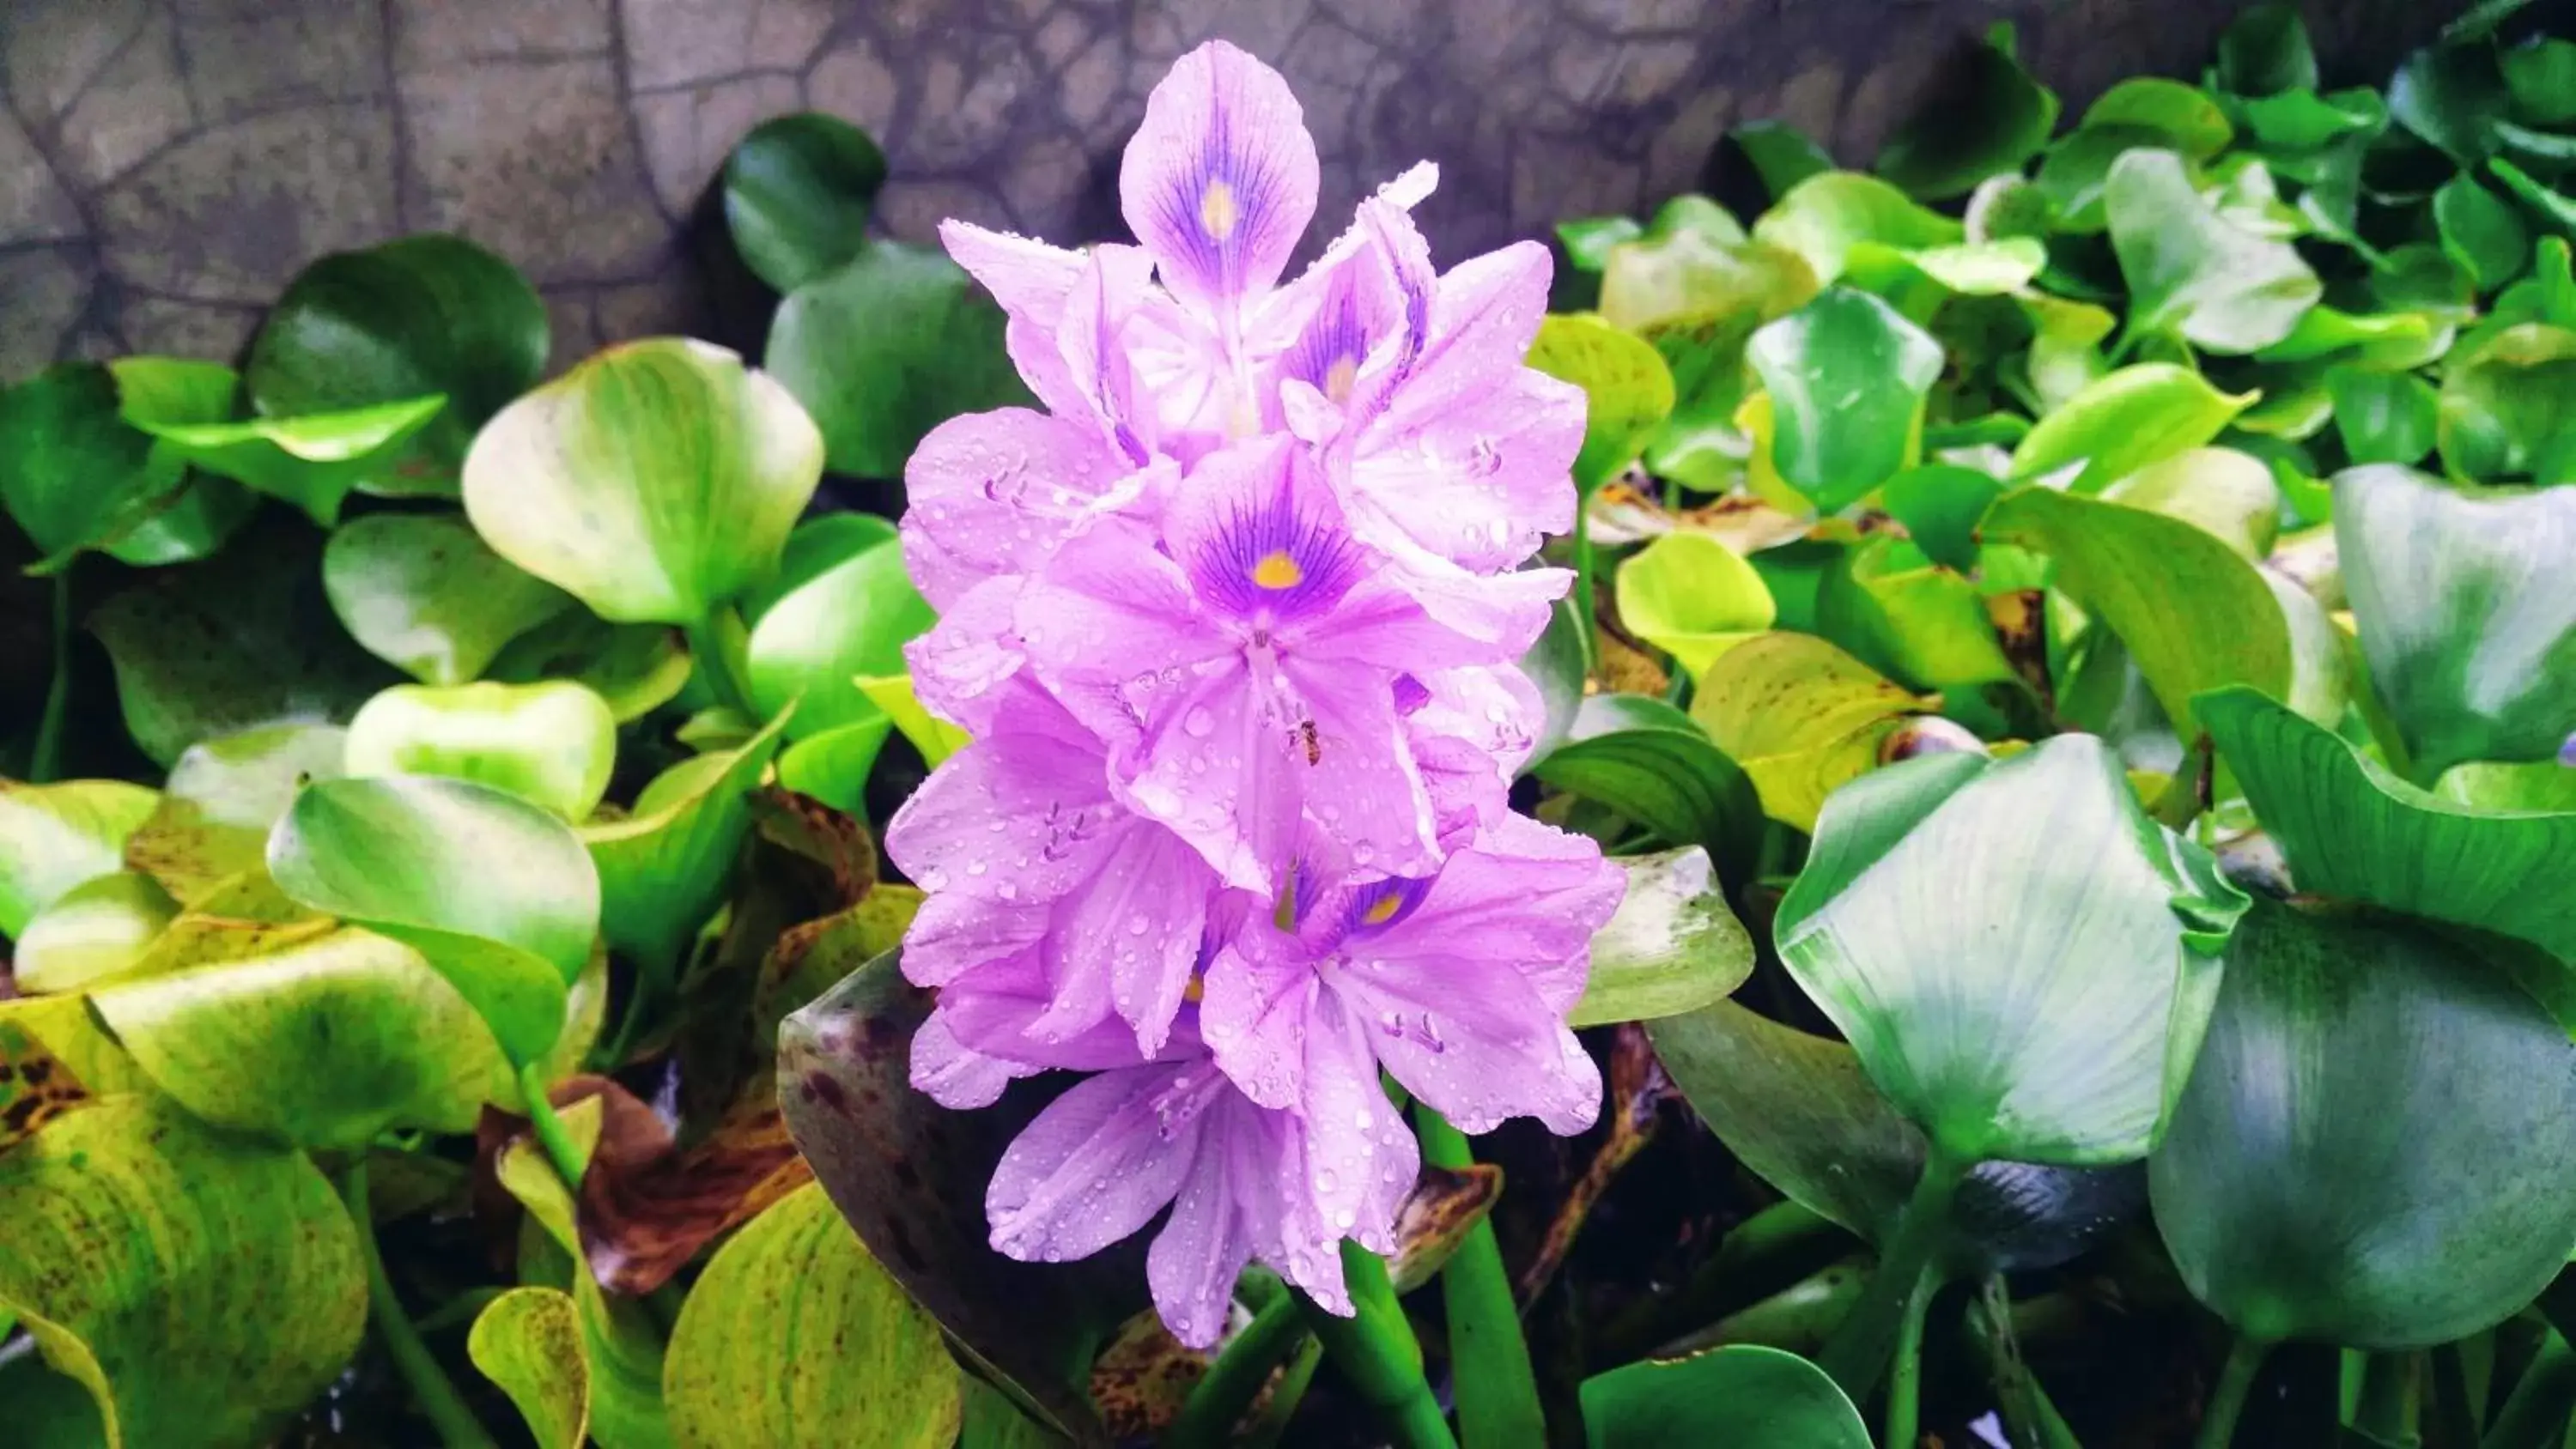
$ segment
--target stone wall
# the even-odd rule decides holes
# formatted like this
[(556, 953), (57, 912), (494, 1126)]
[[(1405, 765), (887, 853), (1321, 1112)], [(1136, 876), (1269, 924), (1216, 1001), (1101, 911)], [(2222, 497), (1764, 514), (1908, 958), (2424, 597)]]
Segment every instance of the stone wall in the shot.
[[(537, 280), (553, 308), (559, 361), (614, 338), (711, 327), (708, 277), (690, 240), (707, 184), (732, 142), (762, 117), (809, 106), (842, 114), (875, 132), (895, 162), (881, 217), (894, 234), (919, 240), (950, 214), (1075, 242), (1114, 229), (1116, 155), (1168, 61), (1201, 38), (1224, 35), (1283, 68), (1302, 97), (1324, 156), (1324, 215), (1423, 155), (1442, 164), (1441, 191), (1420, 213), (1444, 258), (1539, 230), (1561, 215), (1637, 208), (1692, 183), (1717, 137), (1734, 120), (1778, 114), (1864, 158), (1955, 51), (1997, 17), (2020, 24), (2024, 56), (2074, 103), (2130, 72), (2195, 73), (2235, 5), (2226, 0), (0, 0), (0, 379), (66, 356), (148, 351), (230, 357), (288, 278), (314, 256), (419, 229), (457, 229), (503, 252)], [(2458, 7), (2447, 0), (2310, 0), (2307, 9), (2331, 72), (2371, 80)]]

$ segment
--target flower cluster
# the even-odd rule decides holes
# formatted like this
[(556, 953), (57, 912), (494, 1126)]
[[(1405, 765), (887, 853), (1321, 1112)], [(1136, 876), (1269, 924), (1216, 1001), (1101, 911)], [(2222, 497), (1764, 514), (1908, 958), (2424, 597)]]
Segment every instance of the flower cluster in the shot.
[(1434, 178), (1420, 165), (1360, 205), (1355, 224), (1295, 281), (1277, 284), (1316, 204), (1317, 152), (1283, 80), (1238, 49), (1214, 42), (1182, 58), (1154, 92), (1120, 174), (1123, 213), (1141, 243), (1068, 251), (951, 222), (946, 247), (1007, 309), (1010, 355), (1043, 408), (956, 418), (924, 440), (907, 468), (906, 562), (943, 620), (910, 651), (920, 696), (973, 735), (891, 822), (887, 850), (927, 894), (902, 964), (939, 1002), (912, 1045), (915, 1084), (952, 1107), (990, 1104), (1011, 1079), (1058, 1068), (1094, 1073), (1051, 1102), (1001, 1161), (987, 1199), (994, 1246), (1023, 1259), (1081, 1258), (1171, 1212), (1148, 1255), (1153, 1297), (1178, 1338), (1203, 1347), (1219, 1334), (1236, 1274), (1257, 1258), (1342, 1313), (1341, 1239), (1389, 1252), (1395, 1214), (1419, 1174), (1416, 1144), (1381, 1085), (1381, 1070), (1469, 1133), (1527, 1114), (1568, 1133), (1593, 1121), (1601, 1083), (1563, 1019), (1584, 985), (1589, 938), (1618, 904), (1623, 878), (1590, 843), (1510, 813), (1506, 789), (1532, 745), (1542, 706), (1516, 665), (1570, 582), (1565, 570), (1525, 568), (1544, 534), (1571, 527), (1583, 397), (1522, 363), (1546, 303), (1549, 256), (1525, 243), (1437, 272), (1409, 213)]

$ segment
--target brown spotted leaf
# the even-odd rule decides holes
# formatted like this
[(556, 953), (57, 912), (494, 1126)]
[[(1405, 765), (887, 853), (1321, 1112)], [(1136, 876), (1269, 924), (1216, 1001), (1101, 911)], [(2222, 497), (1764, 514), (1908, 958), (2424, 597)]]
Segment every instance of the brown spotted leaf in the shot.
[(1414, 1188), (1400, 1208), (1395, 1227), (1399, 1247), (1388, 1267), (1398, 1294), (1409, 1293), (1434, 1278), (1475, 1225), (1485, 1220), (1503, 1190), (1503, 1170), (1494, 1164), (1472, 1164), (1464, 1170), (1425, 1165)]
[(713, 1239), (747, 1221), (813, 1178), (774, 1103), (752, 1102), (740, 1106), (706, 1138), (684, 1150), (665, 1149), (640, 1162), (595, 1162), (581, 1186), (580, 1227), (584, 1253), (603, 1288), (637, 1296), (657, 1290)]
[(73, 1071), (26, 1026), (0, 1016), (0, 1152), (33, 1134), (44, 1124), (92, 1096)]
[(1113, 1252), (1077, 1265), (1020, 1264), (988, 1247), (983, 1194), (1002, 1151), (1033, 1105), (1017, 1092), (992, 1109), (960, 1113), (940, 1107), (909, 1086), (909, 1041), (931, 1007), (931, 994), (904, 981), (895, 952), (887, 952), (787, 1019), (779, 1039), (779, 1091), (790, 1132), (831, 1198), (875, 1258), (948, 1332), (957, 1351), (1041, 1422), (1082, 1444), (1102, 1442), (1104, 1432), (1081, 1381), (1093, 1334), (1122, 1317), (1141, 1294), (1142, 1274), (1132, 1254)]

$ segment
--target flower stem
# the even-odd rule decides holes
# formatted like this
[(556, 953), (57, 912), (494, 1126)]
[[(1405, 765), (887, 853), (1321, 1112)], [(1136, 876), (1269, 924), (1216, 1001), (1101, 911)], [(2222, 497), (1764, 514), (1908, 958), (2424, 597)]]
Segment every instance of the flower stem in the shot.
[(534, 1134), (569, 1192), (577, 1193), (583, 1176), (584, 1161), (562, 1121), (552, 1106), (538, 1064), (532, 1062), (520, 1067), (518, 1078)]
[(1421, 1350), (1399, 1303), (1382, 1259), (1346, 1239), (1340, 1244), (1345, 1277), (1356, 1312), (1350, 1318), (1337, 1315), (1299, 1293), (1308, 1321), (1341, 1371), (1389, 1430), (1398, 1449), (1457, 1449), (1445, 1416), (1424, 1377)]
[(1597, 669), (1599, 653), (1594, 586), (1595, 563), (1590, 526), (1590, 493), (1579, 496), (1573, 535), (1576, 576), (1573, 598), (1578, 621), (1585, 678), (1589, 680)]
[(477, 1421), (441, 1365), (429, 1351), (397, 1299), (382, 1260), (374, 1232), (365, 1160), (362, 1155), (347, 1171), (342, 1187), (343, 1199), (356, 1230), (370, 1291), (370, 1318), (389, 1359), (404, 1380), (420, 1410), (437, 1429), (441, 1443), (451, 1449), (495, 1449), (495, 1442)]
[(30, 784), (47, 784), (61, 777), (63, 737), (66, 729), (71, 686), (72, 604), (70, 562), (66, 562), (52, 579), (52, 673), (30, 759), (29, 774)]
[(2271, 1346), (2269, 1341), (2240, 1333), (2235, 1339), (2204, 1413), (2196, 1442), (2198, 1449), (2225, 1449), (2231, 1441), (2256, 1374)]
[(1249, 1325), (1226, 1344), (1189, 1395), (1162, 1439), (1168, 1449), (1210, 1449), (1228, 1443), (1236, 1427), (1280, 1364), (1292, 1357), (1311, 1337), (1303, 1311), (1295, 1297), (1283, 1291), (1257, 1312)]
[(1853, 1401), (1862, 1400), (1878, 1382), (1920, 1292), (1937, 1291), (1941, 1281), (1935, 1258), (1947, 1238), (1957, 1193), (1972, 1164), (1946, 1153), (1935, 1145), (1895, 1230), (1886, 1243), (1867, 1290), (1824, 1347), (1817, 1361)]
[(1892, 1449), (1913, 1449), (1918, 1442), (1924, 1323), (1930, 1302), (1941, 1286), (1941, 1277), (1928, 1262), (1918, 1273), (1914, 1289), (1907, 1297), (1899, 1323), (1891, 1383), (1888, 1396), (1886, 1444)]
[[(1477, 1221), (1454, 1250), (1440, 1275), (1447, 1316), (1460, 1440), (1471, 1449), (1546, 1443), (1546, 1423), (1512, 1288), (1490, 1219)], [(1416, 1102), (1414, 1115), (1424, 1164), (1456, 1170), (1475, 1165), (1467, 1137), (1426, 1103)]]
[(2576, 1414), (2576, 1353), (2565, 1338), (2551, 1329), (2529, 1367), (2524, 1372), (2479, 1443), (2480, 1449), (2559, 1449), (2571, 1414)]
[(735, 711), (756, 724), (761, 720), (751, 701), (744, 654), (749, 633), (737, 609), (731, 603), (718, 606), (709, 617), (686, 626), (684, 632), (694, 664), (721, 705)]

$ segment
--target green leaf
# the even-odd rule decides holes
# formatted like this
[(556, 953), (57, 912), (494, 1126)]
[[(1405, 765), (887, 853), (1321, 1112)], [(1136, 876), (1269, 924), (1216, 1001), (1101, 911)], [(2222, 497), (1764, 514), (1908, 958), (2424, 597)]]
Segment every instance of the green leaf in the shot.
[(2112, 243), (2131, 296), (2130, 332), (2141, 335), (2170, 332), (2209, 352), (2240, 354), (2253, 352), (2288, 337), (2300, 316), (2323, 295), (2320, 281), (2288, 241), (2256, 234), (2214, 208), (2191, 182), (2182, 157), (2170, 151), (2139, 149), (2124, 153), (2111, 167), (2103, 198)]
[(875, 196), (889, 173), (886, 157), (866, 131), (821, 112), (804, 112), (768, 119), (744, 136), (727, 159), (722, 178), (723, 209), (734, 244), (753, 273), (783, 295), (848, 262), (867, 245), (866, 230)]
[(2117, 370), (2089, 384), (2039, 420), (2011, 455), (2012, 475), (2025, 479), (2050, 474), (2080, 460), (2085, 465), (2067, 486), (2090, 493), (2146, 465), (2210, 442), (2259, 395), (2253, 392), (2231, 395), (2214, 388), (2194, 370), (2168, 363), (2139, 363)]
[(881, 715), (876, 720), (814, 734), (787, 746), (777, 757), (778, 782), (787, 789), (811, 797), (845, 814), (862, 817), (865, 813), (864, 788), (884, 744), (894, 731), (892, 719)]
[(107, 366), (89, 361), (59, 364), (0, 392), (0, 503), (47, 559), (64, 559), (78, 550), (103, 546), (123, 536), (182, 484), (183, 469), (177, 460), (156, 452), (151, 440), (121, 416), (117, 380)]
[(1008, 1393), (1021, 1409), (1068, 1439), (1086, 1443), (1102, 1436), (1084, 1379), (1098, 1335), (1122, 1319), (1137, 1296), (1133, 1269), (1015, 1263), (989, 1248), (981, 1208), (987, 1184), (1012, 1129), (996, 1112), (958, 1113), (937, 1106), (910, 1087), (909, 1045), (931, 1006), (931, 994), (904, 981), (896, 953), (887, 952), (787, 1019), (778, 1039), (780, 1097), (788, 1127), (826, 1192), (877, 1261), (941, 1327), (966, 1365)]
[(2255, 457), (2236, 448), (2196, 448), (2138, 469), (2102, 491), (2100, 499), (2192, 523), (2225, 543), (2252, 564), (2269, 557), (2278, 534), (2283, 497), (2271, 470)]
[(2083, 302), (2069, 301), (2031, 290), (2016, 299), (2031, 323), (2034, 332), (2023, 364), (2043, 419), (2029, 431), (2037, 432), (2050, 416), (2110, 372), (2098, 345), (2110, 335), (2119, 320), (2106, 309)]
[(587, 818), (604, 797), (613, 770), (617, 723), (604, 700), (578, 683), (553, 681), (526, 685), (479, 683), (442, 687), (400, 685), (379, 693), (355, 715), (347, 731), (346, 773), (352, 776), (415, 774), (470, 780), (510, 793), (577, 823)]
[(2555, 37), (2535, 36), (2518, 45), (2500, 50), (2497, 57), (2516, 119), (2531, 126), (2560, 126), (2576, 123), (2576, 42)]
[(1909, 462), (1918, 449), (1923, 404), (1944, 363), (1941, 344), (1874, 295), (1833, 287), (1796, 312), (1764, 326), (1749, 341), (1745, 354), (1773, 399), (1772, 456), (1781, 475), (1826, 513), (1837, 512), (1866, 495)]
[(2011, 29), (2006, 23), (1943, 75), (1941, 86), (1926, 98), (1923, 109), (1886, 140), (1875, 163), (1878, 173), (1906, 192), (1929, 201), (1963, 196), (1988, 176), (2016, 171), (2045, 144), (2059, 114), (2059, 98), (2025, 71), (2013, 54)]
[(114, 664), (123, 719), (136, 744), (157, 763), (172, 764), (192, 743), (240, 730), (289, 721), (343, 720), (395, 675), (345, 636), (319, 588), (318, 539), (299, 526), (256, 528), (215, 558), (163, 570), (103, 602), (87, 621)]
[(2205, 852), (2145, 820), (2115, 759), (2096, 738), (2069, 734), (1998, 761), (1967, 753), (1923, 756), (1864, 775), (1826, 801), (1808, 863), (1782, 902), (1773, 928), (1783, 963), (1850, 1041), (1873, 1082), (1954, 1161), (2005, 1159), (2073, 1166), (2107, 1165), (2142, 1157), (2155, 1139), (2203, 1026), (2216, 982), (2213, 952), (2244, 902)]
[(2539, 321), (2506, 327), (2472, 349), (2464, 347), (2447, 361), (2439, 401), (2438, 439), (2445, 464), (2454, 474), (2480, 480), (2529, 475), (2542, 484), (2576, 480), (2576, 332)]
[(851, 539), (853, 546), (766, 607), (753, 622), (747, 647), (752, 702), (764, 717), (774, 717), (802, 697), (787, 731), (797, 741), (844, 727), (883, 724), (886, 715), (857, 688), (854, 678), (903, 672), (903, 644), (928, 631), (937, 616), (914, 589), (891, 531), (863, 530)]
[(1926, 711), (1928, 705), (1827, 641), (1809, 634), (1774, 631), (1731, 649), (1709, 669), (1693, 698), (1689, 715), (1751, 780), (1766, 814), (1802, 830), (1811, 829), (1828, 793), (1877, 764), (1879, 746), (1905, 716)]
[(1528, 357), (1528, 365), (1584, 389), (1588, 406), (1585, 438), (1573, 470), (1578, 487), (1586, 497), (1636, 460), (1646, 442), (1674, 408), (1674, 379), (1662, 355), (1649, 343), (1592, 313), (1544, 317)]
[(2337, 433), (2350, 460), (2357, 464), (2386, 463), (2415, 464), (2435, 447), (2439, 422), (2439, 395), (2430, 384), (2410, 374), (2381, 372), (2353, 367), (2338, 367), (2328, 370), (2325, 381), (2333, 401)]
[(2336, 478), (2336, 535), (2342, 572), (2371, 676), (2406, 744), (2416, 778), (2429, 781), (2450, 765), (2470, 760), (2552, 759), (2576, 726), (2576, 595), (2564, 586), (2562, 572), (2576, 540), (2576, 491), (2557, 489), (2489, 497), (2465, 496), (2401, 467), (2351, 469)]
[(1935, 463), (1914, 467), (1889, 480), (1881, 490), (1881, 505), (1905, 528), (1910, 539), (1933, 563), (1964, 573), (1976, 568), (1980, 552), (1977, 529), (1989, 505), (2006, 490), (2004, 483), (1974, 468)]
[(1579, 1390), (1590, 1449), (1650, 1449), (1679, 1444), (1763, 1446), (1767, 1449), (1869, 1449), (1872, 1440), (1856, 1408), (1821, 1368), (1791, 1353), (1754, 1344), (1729, 1345), (1678, 1360), (1648, 1360), (1586, 1378)]
[(1644, 235), (1644, 228), (1631, 217), (1622, 215), (1559, 220), (1552, 229), (1570, 266), (1578, 271), (1597, 275), (1602, 272), (1615, 247)]
[(1564, 742), (1528, 767), (1528, 772), (1551, 786), (1599, 802), (1674, 845), (1702, 845), (1734, 865), (1751, 835), (1753, 803), (1746, 776), (1687, 714), (1660, 700), (1634, 694), (1604, 693), (1585, 699)]
[(456, 685), (478, 678), (507, 644), (575, 605), (567, 594), (517, 568), (488, 548), (463, 518), (446, 514), (375, 513), (352, 521), (332, 533), (321, 558), (323, 588), (343, 626), (364, 648), (428, 685)]
[(1809, 177), (1790, 189), (1754, 224), (1753, 239), (1784, 248), (1804, 258), (1820, 286), (1835, 282), (1852, 262), (1854, 247), (1865, 243), (1901, 252), (1956, 244), (1966, 239), (1962, 224), (1918, 204), (1890, 183), (1858, 172), (1832, 171)]
[(36, 786), (0, 778), (0, 934), (16, 938), (39, 912), (81, 883), (122, 869), (124, 843), (157, 807), (159, 792), (118, 780), (81, 780)]
[(734, 750), (697, 756), (670, 768), (645, 787), (628, 818), (591, 823), (579, 835), (596, 867), (604, 913), (599, 924), (611, 948), (637, 956), (652, 971), (675, 970), (687, 943), (721, 903), (751, 820), (746, 795), (757, 785), (778, 745), (785, 719), (781, 717)]
[(1755, 944), (1730, 909), (1706, 850), (1692, 847), (1617, 861), (1627, 873), (1626, 893), (1611, 920), (1594, 936), (1585, 992), (1569, 1013), (1569, 1025), (1579, 1028), (1678, 1015), (1726, 998), (1750, 976), (1755, 963)]
[(926, 764), (934, 768), (968, 743), (967, 731), (931, 714), (918, 700), (909, 674), (886, 676), (861, 676), (855, 681), (862, 694), (877, 706), (922, 756)]
[(2492, 152), (2496, 144), (2495, 125), (2509, 114), (2510, 98), (2492, 46), (2429, 46), (2412, 53), (2390, 79), (2387, 96), (2391, 118), (2400, 125), (2443, 151), (2462, 166), (2473, 166)]
[(2192, 1294), (2248, 1336), (2267, 1341), (2294, 1338), (2379, 1350), (2425, 1347), (2474, 1334), (2524, 1307), (2565, 1266), (2567, 1241), (2576, 1236), (2576, 1072), (2566, 1031), (2465, 942), (2408, 921), (2266, 903), (2256, 905), (2231, 940), (2216, 1012), (2169, 1131), (2149, 1164), (2156, 1223)]
[(788, 389), (719, 347), (682, 339), (657, 339), (609, 348), (505, 408), (477, 437), (464, 465), (463, 491), (467, 514), (487, 544), (517, 566), (573, 594), (603, 618), (628, 623), (697, 624), (775, 569), (787, 534), (817, 486), (823, 462), (822, 438)]
[(578, 607), (565, 610), (504, 646), (484, 672), (493, 681), (527, 683), (561, 677), (586, 686), (602, 697), (621, 724), (634, 722), (675, 698), (688, 683), (692, 666), (679, 630), (660, 625), (613, 625)]
[(287, 417), (194, 423), (140, 422), (136, 424), (184, 462), (296, 505), (326, 529), (335, 524), (347, 493), (365, 477), (384, 472), (392, 458), (446, 405), (444, 395), (434, 394), (349, 410)]
[(1679, 531), (1661, 536), (1624, 561), (1617, 571), (1614, 590), (1620, 619), (1632, 633), (1668, 653), (1695, 679), (1726, 648), (1771, 626), (1776, 610), (1761, 577), (1738, 555), (1708, 534)]
[(267, 853), (269, 872), (286, 895), (304, 905), (413, 946), (482, 1015), (514, 1065), (542, 1059), (555, 1046), (564, 1024), (568, 986), (581, 974), (600, 926), (601, 881), (578, 837), (545, 810), (490, 787), (420, 775), (324, 781), (305, 788), (272, 832)]
[(475, 434), (502, 408), (537, 383), (551, 346), (544, 302), (509, 262), (459, 236), (431, 232), (319, 259), (292, 280), (254, 339), (245, 372), (248, 391), (259, 413), (282, 418), (355, 409), (441, 394), (449, 401), (415, 436), (358, 480), (359, 491), (390, 496), (456, 496), (459, 470)]
[(2444, 249), (2469, 270), (2481, 292), (2499, 289), (2520, 273), (2530, 256), (2530, 231), (2517, 210), (2478, 182), (2470, 173), (2462, 172), (2440, 188), (2433, 197), (2433, 215)]
[(521, 1413), (540, 1449), (578, 1449), (586, 1442), (590, 1410), (590, 1373), (577, 1304), (569, 1294), (547, 1287), (521, 1287), (500, 1294), (477, 1315), (467, 1339), (467, 1353), (477, 1369), (503, 1389)]
[(1810, 177), (1834, 170), (1834, 160), (1828, 151), (1791, 124), (1772, 118), (1741, 123), (1728, 132), (1727, 138), (1743, 151), (1771, 197), (1780, 197)]
[(471, 1134), (500, 1064), (486, 1028), (462, 996), (412, 949), (382, 935), (343, 929), (254, 956), (109, 985), (93, 990), (88, 1000), (159, 1090), (208, 1124), (316, 1151), (361, 1149), (389, 1130)]
[(57, 993), (79, 989), (130, 969), (179, 912), (179, 904), (152, 878), (138, 872), (120, 871), (84, 881), (49, 904), (28, 922), (15, 943), (14, 977), (19, 988), (30, 993)]
[(2327, 150), (2339, 143), (2363, 142), (2384, 130), (2388, 120), (2386, 103), (2377, 91), (2364, 87), (2322, 94), (2303, 88), (2268, 96), (2240, 98), (2237, 105), (2254, 147), (2286, 174), (2297, 176), (2302, 168), (2312, 172), (2305, 178), (2313, 188), (2327, 185), (2327, 172), (2345, 152)]
[[(1656, 1052), (1685, 1098), (1740, 1161), (1795, 1202), (1879, 1245), (1889, 1241), (1927, 1158), (1924, 1137), (1871, 1085), (1851, 1047), (1761, 1017), (1735, 1000), (1647, 1024)], [(1999, 1271), (2045, 1270), (2071, 1260), (2114, 1230), (2145, 1200), (2144, 1175), (2135, 1166), (2097, 1171), (1990, 1160), (1977, 1166), (1962, 1185), (1952, 1251)]]
[(211, 1132), (170, 1104), (148, 1096), (119, 1096), (66, 1114), (0, 1157), (0, 1294), (0, 1311), (15, 1313), (52, 1369), (79, 1381), (97, 1403), (109, 1448), (264, 1443), (340, 1375), (359, 1343), (367, 1312), (367, 1283), (354, 1230), (332, 1188), (305, 1157)]
[(2313, 89), (2319, 82), (2319, 67), (2297, 7), (2286, 3), (2264, 3), (2247, 8), (2219, 39), (2214, 76), (2220, 89), (2241, 96), (2266, 96), (2295, 89)]
[(884, 480), (898, 477), (920, 438), (951, 417), (1031, 401), (1004, 348), (1005, 315), (963, 270), (939, 252), (890, 242), (872, 242), (848, 262), (797, 287), (778, 308), (767, 339), (764, 362), (819, 424), (833, 471)]
[(1819, 583), (1814, 628), (1899, 683), (1922, 689), (1949, 689), (2011, 680), (2018, 677), (2000, 642), (1983, 592), (1963, 574), (1936, 565), (1909, 541), (1878, 534), (1842, 550)]
[(2192, 697), (2204, 690), (2240, 682), (2283, 695), (2291, 688), (2294, 664), (2292, 643), (2281, 607), (2258, 570), (2216, 536), (2191, 523), (2124, 504), (2080, 498), (2033, 486), (2001, 499), (1987, 517), (1985, 537), (2047, 554), (2055, 563), (2054, 583), (2121, 639), (2183, 740), (2193, 737)]
[(2116, 83), (2088, 107), (2079, 123), (2080, 130), (2117, 127), (2146, 131), (2165, 138), (2162, 145), (2194, 161), (2208, 161), (2222, 153), (2235, 140), (2234, 131), (2220, 105), (2200, 88), (2162, 77), (2133, 77)]
[(715, 1446), (752, 1443), (784, 1449), (852, 1443), (944, 1449), (956, 1440), (961, 1411), (959, 1374), (934, 1321), (869, 1255), (819, 1185), (809, 1183), (765, 1210), (720, 1250), (690, 1293), (673, 1333), (663, 1386), (675, 1444)]
[(2304, 893), (2357, 902), (2530, 941), (2565, 962), (2576, 963), (2576, 905), (2557, 884), (2576, 841), (2576, 813), (2496, 813), (2443, 800), (2386, 775), (2332, 733), (2249, 689), (2232, 689), (2201, 700), (2203, 722)]
[(247, 873), (264, 873), (267, 836), (303, 784), (342, 776), (347, 733), (337, 726), (289, 724), (252, 729), (203, 741), (183, 753), (169, 775), (156, 807), (124, 842), (125, 864), (150, 875), (182, 902), (193, 905), (215, 889)]

